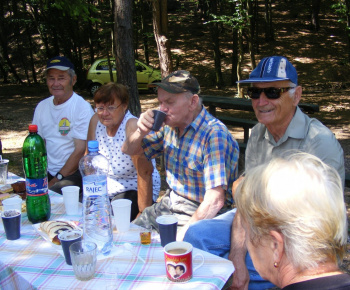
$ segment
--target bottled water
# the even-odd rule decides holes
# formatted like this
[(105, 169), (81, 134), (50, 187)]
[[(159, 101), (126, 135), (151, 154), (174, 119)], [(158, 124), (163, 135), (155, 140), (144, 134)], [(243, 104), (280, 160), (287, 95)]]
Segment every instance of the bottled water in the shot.
[(85, 239), (95, 242), (97, 245), (99, 252), (105, 255), (109, 254), (112, 248), (113, 238), (111, 214), (111, 208), (107, 191), (107, 178), (109, 162), (105, 157), (98, 152), (98, 141), (88, 141), (88, 149), (89, 153), (80, 160), (79, 167), (83, 180), (83, 216), (84, 238)]

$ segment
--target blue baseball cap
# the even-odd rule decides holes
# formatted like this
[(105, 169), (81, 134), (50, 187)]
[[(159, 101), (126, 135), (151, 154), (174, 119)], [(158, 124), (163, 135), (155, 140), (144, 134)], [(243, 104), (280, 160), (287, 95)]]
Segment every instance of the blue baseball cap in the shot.
[(297, 72), (294, 66), (290, 63), (286, 57), (280, 56), (271, 56), (262, 59), (256, 68), (250, 73), (249, 79), (238, 81), (236, 83), (250, 83), (271, 82), (278, 81), (289, 80), (297, 86), (297, 78), (298, 80)]
[(74, 65), (65, 57), (57, 56), (55, 57), (50, 59), (47, 63), (46, 71), (49, 69), (54, 68), (63, 71), (65, 71), (69, 69), (73, 69), (74, 71)]

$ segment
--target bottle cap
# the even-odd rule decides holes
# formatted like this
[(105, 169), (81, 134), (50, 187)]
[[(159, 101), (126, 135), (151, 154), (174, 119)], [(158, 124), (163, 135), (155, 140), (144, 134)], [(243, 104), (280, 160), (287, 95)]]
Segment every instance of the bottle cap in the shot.
[(88, 141), (88, 151), (90, 152), (94, 152), (98, 151), (99, 147), (99, 145), (98, 141), (94, 140), (90, 140), (92, 141)]
[(37, 125), (33, 124), (31, 125), (29, 125), (29, 132), (32, 133), (36, 133), (38, 130)]

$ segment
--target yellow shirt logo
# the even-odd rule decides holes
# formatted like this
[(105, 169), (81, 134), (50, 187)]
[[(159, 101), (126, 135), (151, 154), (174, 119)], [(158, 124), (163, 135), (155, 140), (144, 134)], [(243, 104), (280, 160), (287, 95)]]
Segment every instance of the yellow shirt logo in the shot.
[(59, 131), (62, 136), (66, 136), (69, 133), (70, 129), (70, 121), (66, 118), (62, 118), (59, 123)]

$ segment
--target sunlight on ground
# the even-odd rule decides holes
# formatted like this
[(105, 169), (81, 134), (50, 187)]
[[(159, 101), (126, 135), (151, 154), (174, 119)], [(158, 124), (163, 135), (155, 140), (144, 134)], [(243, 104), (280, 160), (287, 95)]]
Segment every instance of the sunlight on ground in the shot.
[(296, 57), (298, 58), (293, 58), (294, 61), (297, 61), (301, 63), (313, 63), (314, 61), (313, 59), (305, 57)]

